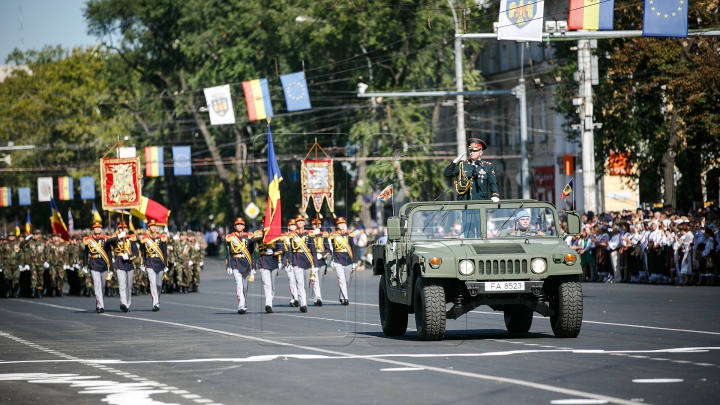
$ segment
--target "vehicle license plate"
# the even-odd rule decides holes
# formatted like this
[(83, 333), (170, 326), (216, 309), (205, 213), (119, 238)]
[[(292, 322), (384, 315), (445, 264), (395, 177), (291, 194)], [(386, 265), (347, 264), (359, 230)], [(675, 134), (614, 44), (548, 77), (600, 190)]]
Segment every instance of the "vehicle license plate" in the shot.
[(524, 291), (525, 287), (524, 282), (521, 281), (517, 282), (485, 282), (485, 291), (489, 292), (496, 291)]

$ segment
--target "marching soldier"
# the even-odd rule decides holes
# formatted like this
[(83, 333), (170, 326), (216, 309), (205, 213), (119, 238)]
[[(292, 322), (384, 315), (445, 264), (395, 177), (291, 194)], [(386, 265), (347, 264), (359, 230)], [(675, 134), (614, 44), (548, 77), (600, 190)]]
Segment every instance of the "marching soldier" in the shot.
[(491, 200), (494, 202), (499, 202), (499, 191), (494, 169), (491, 163), (482, 160), (482, 155), (487, 146), (485, 142), (477, 138), (471, 138), (467, 140), (468, 154), (467, 159), (463, 159), (466, 153), (461, 154), (448, 165), (444, 172), (444, 177), (456, 177), (455, 184), (455, 188), (458, 194), (457, 200)]
[(295, 223), (297, 228), (293, 234), (289, 235), (289, 248), (288, 255), (293, 266), (293, 270), (297, 294), (299, 301), (300, 311), (304, 313), (307, 312), (307, 302), (305, 286), (305, 275), (309, 276), (314, 269), (315, 251), (314, 245), (310, 241), (310, 232), (304, 229), (305, 221), (304, 216), (298, 215), (295, 219)]
[(65, 269), (67, 268), (67, 248), (64, 241), (61, 238), (60, 234), (53, 233), (51, 243), (46, 246), (46, 262), (49, 266), (47, 268), (49, 275), (49, 279), (48, 294), (52, 297), (58, 296), (62, 298), (65, 273)]
[(92, 224), (92, 234), (83, 239), (83, 244), (85, 248), (83, 262), (83, 272), (87, 272), (88, 267), (92, 276), (92, 281), (96, 303), (96, 313), (104, 313), (104, 303), (105, 283), (106, 275), (111, 265), (106, 246), (107, 237), (102, 234), (102, 225), (99, 221)]
[(290, 306), (299, 307), (297, 284), (295, 278), (293, 257), (290, 253), (290, 239), (292, 235), (294, 235), (297, 226), (294, 218), (288, 221), (288, 231), (281, 235), (282, 245), (278, 246), (282, 251), (283, 256), (281, 260), (281, 265), (286, 272), (288, 278), (290, 295)]
[(18, 299), (19, 293), (19, 280), (20, 272), (23, 267), (24, 260), (22, 251), (15, 235), (11, 233), (8, 235), (6, 243), (3, 246), (3, 252), (1, 256), (2, 262), (0, 265), (0, 270), (3, 274), (3, 278), (6, 285), (5, 294), (6, 298), (11, 296)]
[(152, 311), (155, 312), (159, 311), (160, 297), (164, 272), (168, 273), (168, 268), (167, 255), (168, 251), (167, 242), (167, 236), (163, 233), (158, 233), (158, 225), (155, 220), (151, 219), (147, 221), (148, 229), (148, 233), (141, 238), (141, 253), (145, 267), (141, 266), (141, 271), (147, 271), (153, 303)]
[(238, 314), (247, 314), (247, 292), (249, 279), (253, 273), (252, 266), (252, 243), (262, 240), (262, 231), (258, 230), (253, 233), (243, 232), (245, 228), (245, 222), (243, 218), (237, 218), (234, 222), (235, 232), (231, 233), (226, 236), (227, 247), (226, 266), (227, 273), (234, 276), (236, 285), (236, 294), (238, 302)]
[(203, 269), (205, 253), (207, 249), (207, 242), (205, 242), (203, 235), (198, 231), (195, 235), (195, 240), (193, 254), (192, 283), (191, 292), (199, 292), (200, 274)]
[(114, 258), (114, 266), (116, 270), (117, 277), (121, 302), (120, 309), (124, 312), (130, 312), (130, 308), (132, 292), (132, 284), (134, 273), (134, 261), (139, 255), (136, 236), (132, 234), (127, 235), (127, 225), (122, 221), (118, 226), (119, 233), (115, 236), (107, 239), (106, 242), (110, 247)]
[[(257, 243), (257, 247), (259, 254), (259, 269), (261, 276), (265, 298), (265, 307), (266, 313), (273, 313), (273, 299), (275, 295), (275, 279), (281, 266), (282, 242), (282, 238), (277, 238), (265, 244), (262, 240)], [(260, 223), (264, 223), (264, 218), (260, 218)]]
[[(140, 253), (134, 260), (134, 264), (137, 271), (134, 272), (133, 288), (134, 290), (133, 294), (137, 295), (141, 293), (145, 296), (148, 292), (148, 276), (146, 271), (140, 270), (142, 265), (142, 258)], [(141, 239), (144, 232), (142, 229), (138, 229), (136, 233), (136, 238), (138, 241)], [(138, 247), (139, 251), (141, 249)]]
[(322, 284), (325, 272), (326, 272), (326, 258), (328, 255), (326, 247), (328, 234), (320, 232), (322, 223), (320, 219), (316, 218), (311, 221), (313, 232), (309, 236), (315, 251), (313, 271), (307, 281), (307, 288), (312, 287), (314, 298), (314, 306), (323, 306), (322, 295)]
[(41, 230), (35, 230), (32, 235), (25, 236), (25, 242), (21, 242), (21, 248), (23, 251), (24, 260), (23, 271), (31, 271), (31, 297), (42, 298), (44, 286), (44, 258), (45, 244), (42, 238)]
[(332, 264), (337, 274), (338, 282), (340, 291), (339, 300), (342, 305), (349, 305), (348, 290), (348, 286), (352, 276), (356, 268), (356, 264), (354, 260), (354, 255), (355, 245), (353, 240), (354, 236), (352, 232), (347, 231), (347, 224), (345, 218), (341, 217), (336, 219), (337, 230), (329, 235), (328, 237), (332, 254)]
[(173, 244), (174, 256), (174, 267), (168, 275), (169, 279), (174, 277), (169, 274), (174, 272), (174, 275), (179, 292), (183, 293), (187, 293), (188, 286), (191, 281), (191, 268), (193, 264), (191, 257), (191, 246), (188, 240), (187, 232), (180, 232), (179, 240)]

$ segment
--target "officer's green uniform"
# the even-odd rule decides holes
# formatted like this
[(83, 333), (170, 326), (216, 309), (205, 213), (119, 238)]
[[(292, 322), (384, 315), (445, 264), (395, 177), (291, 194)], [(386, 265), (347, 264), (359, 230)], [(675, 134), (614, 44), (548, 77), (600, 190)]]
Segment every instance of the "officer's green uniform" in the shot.
[(65, 268), (67, 265), (67, 247), (64, 241), (61, 240), (57, 242), (52, 242), (46, 246), (46, 260), (50, 266), (48, 269), (50, 285), (48, 288), (49, 295), (53, 296), (57, 295), (62, 296), (63, 284), (64, 286)]
[(44, 288), (44, 273), (45, 251), (45, 243), (39, 231), (35, 231), (35, 235), (40, 237), (36, 240), (34, 237), (31, 239), (21, 243), (21, 250), (23, 250), (25, 262), (24, 265), (28, 266), (31, 273), (31, 288), (32, 296), (42, 297), (42, 292)]
[(191, 241), (191, 247), (190, 258), (193, 262), (191, 269), (191, 273), (189, 274), (188, 285), (192, 288), (192, 292), (197, 292), (200, 280), (201, 264), (204, 264), (204, 257), (207, 245), (201, 236), (194, 235), (194, 241)]
[[(481, 156), (479, 160), (473, 161), (470, 159), (468, 153), (468, 158), (457, 163), (451, 162), (444, 171), (444, 177), (455, 177), (455, 189), (458, 194), (457, 200), (489, 200), (494, 197), (499, 198), (499, 189), (493, 165), (489, 162), (483, 161)], [(483, 151), (487, 149), (487, 144), (483, 141), (477, 138), (470, 138), (467, 142), (469, 152), (482, 150)]]
[(3, 270), (3, 277), (6, 284), (6, 297), (11, 295), (17, 298), (19, 293), (19, 287), (20, 267), (23, 265), (24, 261), (23, 253), (20, 248), (20, 242), (16, 239), (12, 240), (7, 240), (3, 246), (1, 258), (2, 262), (1, 266)]

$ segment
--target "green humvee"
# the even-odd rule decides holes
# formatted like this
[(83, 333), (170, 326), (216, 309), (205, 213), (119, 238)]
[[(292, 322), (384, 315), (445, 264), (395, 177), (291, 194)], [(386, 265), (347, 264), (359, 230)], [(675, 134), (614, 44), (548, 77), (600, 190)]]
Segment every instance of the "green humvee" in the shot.
[(497, 203), (486, 201), (421, 202), (405, 204), (397, 215), (387, 219), (388, 242), (372, 246), (373, 274), (381, 276), (379, 286), (379, 305), (382, 328), (387, 336), (400, 336), (406, 333), (409, 314), (414, 314), (418, 334), (421, 340), (442, 340), (447, 318), (455, 319), (481, 305), (487, 305), (497, 311), (503, 311), (507, 330), (512, 333), (527, 333), (531, 327), (534, 311), (549, 317), (555, 337), (578, 337), (582, 322), (583, 299), (579, 276), (582, 272), (577, 254), (569, 248), (563, 238), (580, 232), (581, 218), (578, 212), (567, 212), (567, 233), (560, 233), (557, 211), (552, 204), (533, 200), (504, 200)]

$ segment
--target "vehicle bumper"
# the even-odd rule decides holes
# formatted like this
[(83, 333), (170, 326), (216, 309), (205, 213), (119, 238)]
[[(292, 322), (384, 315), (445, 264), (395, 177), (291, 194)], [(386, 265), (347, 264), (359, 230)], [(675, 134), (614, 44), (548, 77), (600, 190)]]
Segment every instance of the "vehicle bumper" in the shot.
[[(465, 284), (471, 295), (482, 294), (495, 294), (530, 293), (539, 294), (541, 293), (544, 281), (511, 280), (504, 280), (500, 281), (466, 281)], [(509, 282), (507, 283), (523, 281), (524, 283), (524, 289), (520, 290), (494, 290), (492, 291), (486, 290), (486, 283), (493, 282), (502, 283)]]

